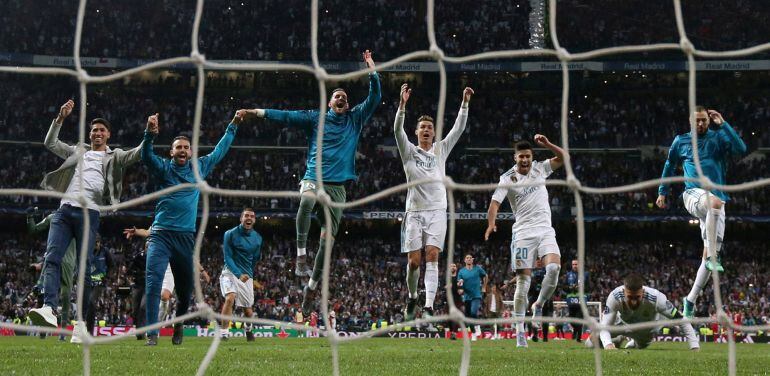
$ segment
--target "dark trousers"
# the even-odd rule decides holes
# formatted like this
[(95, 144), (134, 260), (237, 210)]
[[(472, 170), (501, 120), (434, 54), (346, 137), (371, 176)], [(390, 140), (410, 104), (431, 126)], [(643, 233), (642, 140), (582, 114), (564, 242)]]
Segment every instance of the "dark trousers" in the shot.
[(104, 290), (104, 286), (100, 285), (92, 287), (89, 295), (88, 302), (85, 312), (86, 312), (86, 316), (84, 317), (88, 331), (92, 335), (94, 335), (94, 329), (96, 318), (97, 311), (98, 309), (97, 304), (100, 296)]
[[(177, 297), (176, 317), (187, 313), (192, 296), (193, 287), (193, 266), (194, 232), (179, 232), (163, 230), (157, 230), (150, 234), (147, 253), (145, 290), (146, 296), (146, 325), (157, 324), (161, 289), (166, 268), (170, 264), (174, 278)], [(158, 336), (158, 330), (152, 330), (147, 334)]]
[[(580, 305), (568, 305), (569, 317), (576, 318), (583, 318), (583, 314)], [(570, 323), (573, 327), (573, 338), (578, 342), (582, 341), (583, 325), (578, 323)]]
[(464, 302), (465, 312), (465, 316), (472, 318), (478, 318), (479, 310), (481, 306), (481, 298), (475, 298)]
[(137, 329), (145, 325), (146, 305), (145, 288), (145, 284), (133, 286), (131, 291), (132, 307), (132, 317), (133, 317), (135, 326)]

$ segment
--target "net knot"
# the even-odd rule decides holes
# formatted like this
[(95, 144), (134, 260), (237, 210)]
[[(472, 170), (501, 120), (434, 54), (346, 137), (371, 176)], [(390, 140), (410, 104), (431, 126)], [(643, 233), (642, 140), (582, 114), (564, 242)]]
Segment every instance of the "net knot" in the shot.
[(561, 47), (559, 47), (556, 51), (558, 59), (562, 61), (568, 61), (572, 60), (572, 57), (570, 53), (565, 48)]
[(685, 36), (681, 38), (680, 43), (680, 47), (686, 55), (694, 54), (695, 48), (691, 41)]
[(455, 189), (456, 188), (456, 184), (453, 179), (449, 176), (445, 176), (442, 180), (442, 184), (447, 188), (451, 189)]
[(443, 60), (445, 56), (443, 50), (439, 47), (436, 45), (432, 45), (429, 50), (431, 54), (431, 57), (436, 60), (439, 61)]
[(574, 190), (579, 190), (582, 186), (581, 182), (580, 181), (576, 176), (572, 175), (568, 176), (566, 180), (567, 184), (568, 187)]
[(315, 76), (318, 81), (326, 81), (328, 78), (328, 74), (326, 70), (322, 67), (318, 67), (315, 71)]
[(316, 196), (317, 202), (324, 206), (328, 206), (333, 202), (330, 195), (324, 190), (320, 190), (316, 192)]
[(193, 61), (193, 63), (197, 65), (201, 65), (205, 63), (206, 59), (204, 55), (197, 51), (193, 51), (190, 56)]

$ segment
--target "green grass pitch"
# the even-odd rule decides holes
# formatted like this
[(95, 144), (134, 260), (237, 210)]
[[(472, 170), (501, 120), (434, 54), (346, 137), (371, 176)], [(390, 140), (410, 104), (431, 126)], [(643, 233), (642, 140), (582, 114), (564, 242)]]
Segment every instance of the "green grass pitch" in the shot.
[[(345, 375), (457, 375), (460, 365), (462, 341), (376, 338), (357, 341), (340, 346), (340, 374)], [(324, 339), (298, 339), (260, 338), (248, 344), (242, 336), (221, 344), (207, 371), (208, 375), (329, 375), (332, 371), (330, 344)], [(515, 340), (483, 341), (473, 343), (469, 375), (594, 375), (593, 351), (571, 341), (552, 341), (548, 343), (531, 343), (529, 349), (516, 349)], [(162, 337), (159, 346), (152, 348), (144, 347), (142, 342), (130, 337), (124, 340), (92, 347), (92, 375), (193, 375), (213, 340), (206, 338), (185, 338), (182, 346), (172, 346), (169, 337)], [(602, 363), (605, 375), (727, 375), (727, 344), (704, 344), (700, 352), (690, 352), (683, 343), (654, 343), (647, 349), (603, 352)], [(0, 337), (0, 375), (82, 375), (83, 346), (58, 342), (54, 337), (43, 340), (33, 337)], [(770, 344), (737, 344), (738, 375), (770, 375)]]

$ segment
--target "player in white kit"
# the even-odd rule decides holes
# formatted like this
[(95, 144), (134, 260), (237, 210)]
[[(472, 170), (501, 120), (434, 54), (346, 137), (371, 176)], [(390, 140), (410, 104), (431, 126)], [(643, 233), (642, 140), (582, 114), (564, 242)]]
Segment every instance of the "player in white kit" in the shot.
[[(624, 280), (624, 285), (616, 288), (609, 295), (606, 302), (605, 312), (602, 321), (602, 325), (620, 325), (654, 321), (661, 317), (669, 319), (678, 319), (683, 317), (663, 293), (653, 288), (645, 286), (642, 277), (635, 273), (631, 273)], [(604, 330), (599, 333), (602, 347), (607, 350), (615, 349), (624, 339), (628, 339), (625, 348), (645, 349), (650, 343), (659, 328), (648, 328), (646, 329), (629, 330), (617, 329), (612, 331)], [(682, 322), (679, 326), (682, 335), (686, 337), (690, 350), (699, 350), (699, 340), (690, 322)], [(594, 346), (590, 338), (585, 344), (589, 347)]]
[[(408, 299), (404, 317), (408, 321), (415, 318), (417, 304), (417, 286), (419, 278), (422, 248), (426, 253), (426, 269), (424, 282), (426, 291), (424, 315), (433, 315), (433, 306), (438, 286), (438, 254), (442, 251), (447, 227), (447, 204), (446, 189), (442, 182), (436, 181), (409, 187), (407, 195), (406, 212), (402, 225), (402, 253), (408, 253), (407, 277)], [(406, 176), (408, 182), (424, 179), (443, 179), (445, 175), (445, 167), (448, 156), (464, 131), (467, 119), (469, 102), (474, 92), (470, 87), (464, 88), (461, 107), (453, 127), (443, 140), (434, 143), (435, 132), (433, 119), (426, 115), (419, 117), (415, 131), (417, 138), (417, 145), (412, 144), (404, 130), (405, 106), (411, 94), (411, 89), (404, 83), (401, 88), (399, 105), (394, 126), (394, 133)]]
[[(537, 144), (552, 151), (556, 156), (544, 161), (533, 161), (533, 150), (528, 141), (521, 141), (515, 144), (515, 157), (516, 165), (501, 176), (498, 187), (494, 192), (488, 211), (488, 227), (484, 236), (485, 242), (496, 229), (495, 221), (500, 205), (507, 196), (515, 218), (512, 230), (511, 255), (511, 268), (517, 274), (514, 298), (514, 316), (523, 317), (526, 311), (528, 293), (531, 281), (531, 271), (535, 266), (536, 260), (540, 259), (546, 270), (538, 298), (532, 305), (533, 318), (542, 315), (542, 306), (553, 294), (557, 284), (560, 268), (560, 252), (551, 223), (551, 211), (545, 181), (553, 171), (562, 167), (566, 152), (561, 148), (551, 143), (546, 136), (538, 134), (533, 138)], [(523, 323), (517, 323), (517, 347), (528, 347)]]

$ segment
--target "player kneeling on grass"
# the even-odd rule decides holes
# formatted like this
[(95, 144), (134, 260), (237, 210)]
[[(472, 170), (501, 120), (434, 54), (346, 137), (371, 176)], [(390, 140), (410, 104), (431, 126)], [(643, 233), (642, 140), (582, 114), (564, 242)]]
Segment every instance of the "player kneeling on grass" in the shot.
[[(656, 320), (659, 316), (670, 319), (684, 318), (663, 293), (653, 288), (644, 285), (644, 281), (638, 273), (631, 273), (624, 280), (624, 285), (613, 290), (608, 297), (606, 302), (605, 313), (602, 320), (602, 325), (624, 325), (652, 321)], [(612, 331), (602, 330), (599, 335), (601, 341), (600, 345), (607, 350), (616, 349), (624, 339), (628, 340), (624, 347), (642, 349), (648, 347), (659, 328), (647, 328), (634, 330), (616, 329)], [(698, 338), (690, 322), (682, 322), (679, 326), (682, 334), (686, 337), (690, 350), (696, 350), (700, 348)], [(592, 339), (587, 339), (586, 347), (593, 347)]]
[[(233, 306), (243, 309), (244, 316), (250, 319), (253, 315), (252, 307), (254, 302), (253, 270), (261, 254), (262, 236), (253, 228), (256, 219), (255, 212), (250, 208), (245, 208), (242, 212), (239, 225), (227, 231), (224, 236), (223, 248), (224, 258), (224, 267), (220, 279), (221, 292), (225, 299), (222, 310), (222, 315), (227, 316), (233, 314)], [(220, 335), (226, 340), (229, 331), (230, 321), (224, 318)], [(254, 340), (251, 323), (247, 322), (243, 327), (249, 342)]]

